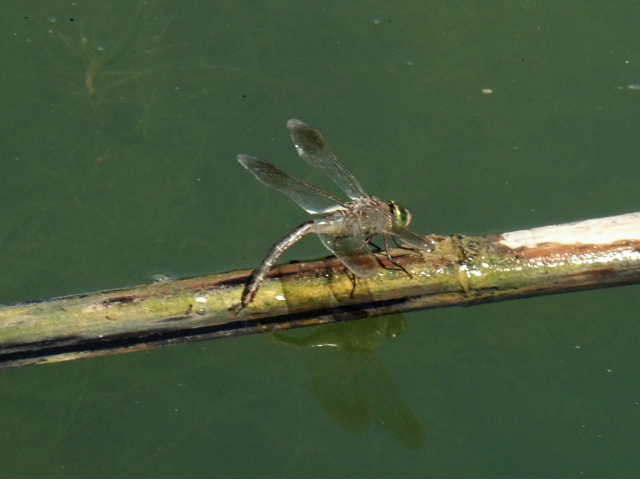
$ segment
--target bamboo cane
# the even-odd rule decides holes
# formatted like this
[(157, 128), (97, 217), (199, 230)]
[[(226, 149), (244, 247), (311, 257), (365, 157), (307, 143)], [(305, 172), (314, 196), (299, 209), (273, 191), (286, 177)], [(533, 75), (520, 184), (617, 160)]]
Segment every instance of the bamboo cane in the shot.
[(635, 283), (640, 281), (640, 212), (616, 216), (486, 236), (429, 236), (436, 246), (432, 254), (400, 249), (392, 250), (393, 264), (382, 254), (378, 255), (381, 266), (375, 278), (353, 280), (337, 258), (281, 265), (273, 269), (253, 302), (237, 316), (231, 311), (238, 301), (251, 270), (236, 271), (120, 289), (61, 297), (0, 308), (0, 367), (12, 367), (149, 349), (163, 345), (265, 332), (437, 307), (469, 305), (532, 296)]

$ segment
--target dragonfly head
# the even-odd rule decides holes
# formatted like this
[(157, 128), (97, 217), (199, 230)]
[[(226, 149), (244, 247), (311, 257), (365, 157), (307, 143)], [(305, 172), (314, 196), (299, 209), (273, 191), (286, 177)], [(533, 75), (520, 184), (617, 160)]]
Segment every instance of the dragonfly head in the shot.
[(394, 201), (387, 202), (388, 203), (392, 216), (393, 216), (394, 226), (398, 226), (404, 228), (409, 226), (412, 220), (412, 215), (410, 211)]

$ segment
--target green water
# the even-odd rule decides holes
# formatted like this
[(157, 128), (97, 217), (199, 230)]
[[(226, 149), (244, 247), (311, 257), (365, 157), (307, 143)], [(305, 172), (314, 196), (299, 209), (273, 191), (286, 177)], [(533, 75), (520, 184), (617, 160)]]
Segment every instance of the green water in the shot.
[[(287, 119), (296, 116), (320, 128), (370, 193), (400, 202), (414, 212), (415, 232), (484, 234), (636, 211), (640, 168), (637, 149), (640, 91), (627, 87), (640, 82), (638, 43), (639, 2), (430, 1), (304, 2), (287, 0), (163, 1), (4, 0), (1, 7), (0, 113), (0, 304), (143, 283), (160, 273), (178, 277), (257, 265), (274, 241), (306, 217), (292, 202), (256, 183), (233, 159), (240, 152), (263, 158), (302, 178), (331, 188), (295, 156), (284, 127)], [(637, 286), (463, 308), (426, 311), (391, 319), (396, 339), (379, 341), (389, 322), (295, 333), (284, 338), (254, 336), (60, 364), (0, 371), (0, 474), (4, 476), (363, 476), (618, 476), (639, 474), (640, 384), (636, 367), (640, 360)], [(327, 253), (313, 237), (286, 254), (286, 260), (313, 258)], [(291, 347), (346, 343), (346, 349)]]

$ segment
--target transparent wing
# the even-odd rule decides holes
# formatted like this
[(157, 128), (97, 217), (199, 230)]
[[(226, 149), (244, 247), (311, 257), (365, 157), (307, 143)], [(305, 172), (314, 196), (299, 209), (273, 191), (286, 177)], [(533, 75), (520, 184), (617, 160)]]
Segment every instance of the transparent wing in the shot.
[(356, 275), (360, 277), (371, 277), (375, 275), (378, 264), (368, 245), (362, 236), (335, 236), (324, 234), (318, 234), (323, 244), (341, 260), (344, 265)]
[(338, 186), (351, 199), (366, 197), (366, 193), (358, 181), (351, 172), (341, 163), (330, 149), (326, 141), (320, 132), (301, 121), (296, 119), (290, 119), (287, 123), (287, 127), (290, 132), (290, 136), (300, 157), (313, 166), (322, 169)]
[(426, 240), (420, 236), (414, 233), (407, 229), (403, 228), (396, 228), (390, 233), (394, 236), (402, 243), (408, 245), (413, 248), (422, 250), (426, 252), (431, 252), (434, 248), (432, 243)]
[(322, 214), (331, 212), (336, 210), (342, 208), (341, 202), (330, 194), (302, 181), (288, 175), (278, 168), (268, 162), (262, 161), (247, 155), (242, 154), (237, 157), (240, 164), (256, 177), (262, 183), (286, 195), (299, 205), (303, 209), (311, 214)]

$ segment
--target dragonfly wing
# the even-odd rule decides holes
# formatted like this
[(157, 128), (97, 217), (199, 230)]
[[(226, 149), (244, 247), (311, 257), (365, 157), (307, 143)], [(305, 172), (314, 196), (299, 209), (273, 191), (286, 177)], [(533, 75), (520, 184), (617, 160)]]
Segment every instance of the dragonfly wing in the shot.
[(378, 264), (366, 241), (362, 237), (356, 236), (336, 236), (318, 233), (318, 235), (325, 246), (348, 268), (357, 276), (362, 277), (374, 277)]
[(414, 233), (407, 229), (403, 228), (396, 228), (392, 231), (392, 235), (397, 238), (400, 242), (405, 244), (413, 248), (425, 251), (426, 252), (431, 252), (434, 248), (432, 243), (426, 240), (422, 237)]
[(290, 119), (287, 123), (287, 127), (297, 152), (300, 157), (313, 166), (322, 169), (338, 186), (349, 198), (354, 199), (368, 196), (358, 181), (350, 171), (337, 158), (320, 132), (301, 121), (296, 119)]
[(239, 163), (257, 178), (262, 183), (286, 195), (299, 205), (303, 209), (311, 214), (322, 214), (331, 212), (336, 210), (342, 208), (341, 202), (331, 195), (309, 184), (290, 176), (270, 163), (257, 159), (248, 155), (240, 154), (238, 158)]

